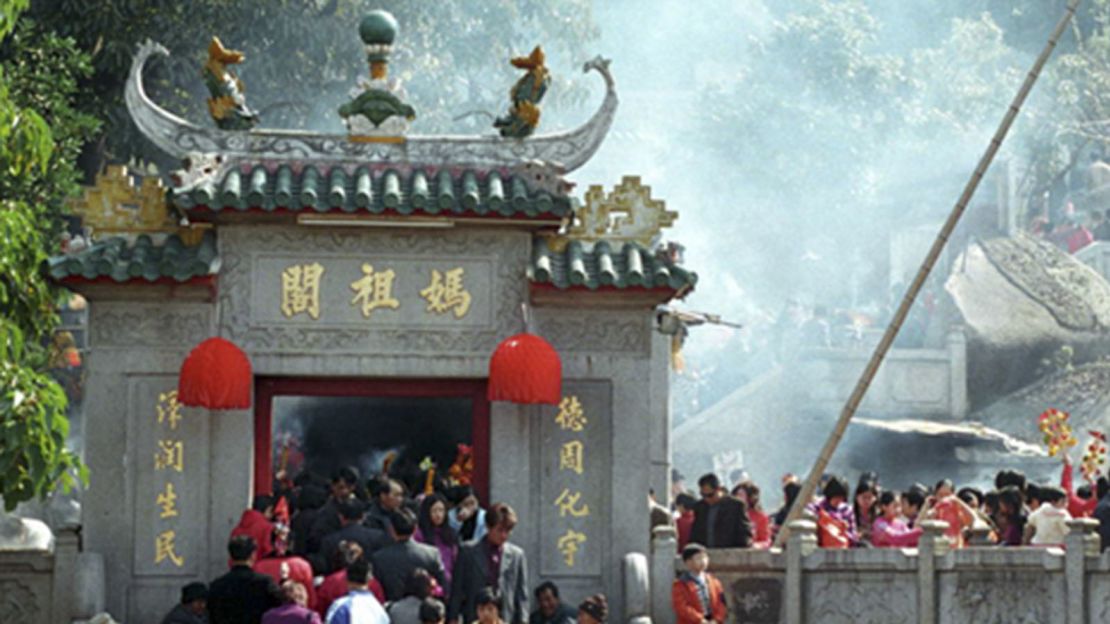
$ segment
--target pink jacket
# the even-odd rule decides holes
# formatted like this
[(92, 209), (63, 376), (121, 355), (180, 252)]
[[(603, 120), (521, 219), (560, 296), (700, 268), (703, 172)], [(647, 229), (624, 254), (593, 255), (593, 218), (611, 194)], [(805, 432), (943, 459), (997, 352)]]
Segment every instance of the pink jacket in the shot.
[(872, 544), (876, 547), (916, 547), (923, 530), (919, 527), (910, 529), (904, 520), (899, 518), (889, 521), (880, 515), (873, 523), (871, 533)]

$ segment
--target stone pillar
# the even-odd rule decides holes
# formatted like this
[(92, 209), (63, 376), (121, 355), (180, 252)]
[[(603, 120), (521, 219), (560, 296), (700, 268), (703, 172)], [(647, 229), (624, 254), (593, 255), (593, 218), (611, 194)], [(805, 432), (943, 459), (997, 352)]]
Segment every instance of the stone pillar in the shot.
[(648, 559), (643, 553), (629, 553), (624, 556), (622, 563), (624, 603), (623, 611), (625, 620), (628, 624), (651, 624), (650, 609), (650, 589), (648, 563)]
[(1097, 532), (1099, 522), (1089, 518), (1078, 518), (1067, 521), (1069, 532), (1066, 538), (1066, 558), (1065, 562), (1066, 584), (1066, 601), (1067, 623), (1072, 624), (1083, 624), (1086, 620), (1086, 559), (1100, 557), (1100, 541)]
[(674, 624), (675, 619), (671, 599), (671, 590), (676, 574), (675, 562), (677, 554), (677, 544), (676, 531), (673, 526), (658, 526), (653, 529), (653, 533), (650, 574), (651, 618), (655, 624)]
[(52, 592), (51, 603), (52, 621), (67, 622), (73, 617), (74, 607), (75, 572), (77, 565), (79, 538), (75, 529), (71, 528), (60, 528), (55, 535), (54, 558), (52, 577)]
[(936, 558), (943, 556), (949, 551), (950, 545), (945, 533), (948, 528), (948, 522), (936, 520), (924, 520), (919, 524), (923, 530), (918, 547), (918, 624), (937, 624), (937, 591)]
[(817, 524), (809, 520), (795, 520), (788, 525), (789, 535), (787, 539), (786, 558), (786, 583), (784, 588), (786, 611), (786, 624), (802, 624), (804, 620), (804, 597), (803, 568), (804, 558), (817, 549)]
[(82, 552), (77, 557), (77, 566), (75, 571), (74, 592), (73, 602), (74, 606), (72, 617), (77, 620), (91, 619), (98, 614), (105, 612), (106, 598), (105, 567), (103, 556), (98, 553)]

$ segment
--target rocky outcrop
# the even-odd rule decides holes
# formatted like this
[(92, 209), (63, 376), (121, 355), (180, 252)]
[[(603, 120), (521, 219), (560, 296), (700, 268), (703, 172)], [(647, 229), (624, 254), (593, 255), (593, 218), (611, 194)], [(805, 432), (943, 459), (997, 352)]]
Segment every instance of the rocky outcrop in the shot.
[(1071, 345), (1078, 361), (1089, 360), (1110, 351), (1110, 284), (1094, 270), (1051, 245), (1024, 235), (1000, 238), (970, 244), (954, 265), (946, 285), (969, 335), (968, 389), (973, 406), (985, 405), (1035, 381), (1040, 362), (1064, 345)]

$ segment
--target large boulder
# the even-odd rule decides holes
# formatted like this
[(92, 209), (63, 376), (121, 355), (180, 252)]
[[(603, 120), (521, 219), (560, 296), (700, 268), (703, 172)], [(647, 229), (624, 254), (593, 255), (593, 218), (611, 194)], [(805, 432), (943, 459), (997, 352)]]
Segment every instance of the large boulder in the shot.
[(1014, 237), (993, 239), (970, 244), (957, 260), (946, 283), (946, 288), (968, 330), (968, 389), (973, 406), (985, 405), (1036, 380), (1042, 360), (1048, 359), (1064, 345), (1070, 345), (1078, 362), (1088, 360), (1110, 351), (1110, 284), (1094, 270), (1048, 243), (1020, 234)]

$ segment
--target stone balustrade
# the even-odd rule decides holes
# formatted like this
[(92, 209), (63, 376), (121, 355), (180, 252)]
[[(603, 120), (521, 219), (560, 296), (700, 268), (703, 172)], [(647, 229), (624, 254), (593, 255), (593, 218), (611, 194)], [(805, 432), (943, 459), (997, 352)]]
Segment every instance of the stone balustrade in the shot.
[[(1008, 548), (977, 546), (954, 550), (945, 536), (946, 523), (925, 520), (918, 548), (830, 550), (817, 548), (816, 523), (806, 518), (793, 523), (786, 548), (765, 550), (725, 549), (711, 551), (711, 571), (723, 582), (732, 622), (764, 624), (915, 622), (922, 624), (953, 624), (963, 622), (1036, 622), (1040, 624), (1072, 624), (1110, 621), (1110, 554), (1100, 556), (1096, 520), (1072, 519), (1065, 548)], [(656, 530), (652, 558), (652, 620), (659, 624), (673, 624), (669, 586), (682, 563), (675, 555), (673, 531)]]

